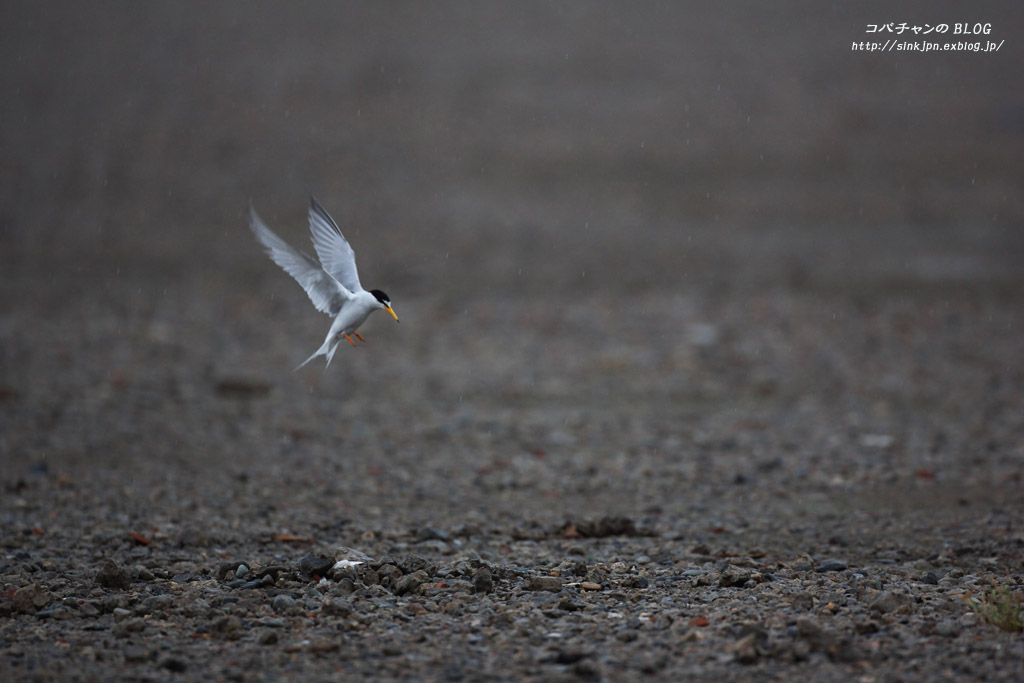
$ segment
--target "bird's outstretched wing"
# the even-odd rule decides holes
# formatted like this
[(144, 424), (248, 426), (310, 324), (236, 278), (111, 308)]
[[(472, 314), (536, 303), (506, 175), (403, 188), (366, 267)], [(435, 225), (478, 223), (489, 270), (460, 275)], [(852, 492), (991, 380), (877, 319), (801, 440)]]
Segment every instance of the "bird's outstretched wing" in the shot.
[(312, 258), (290, 246), (269, 229), (258, 216), (254, 209), (250, 204), (250, 226), (254, 234), (263, 245), (271, 259), (295, 279), (304, 289), (315, 307), (322, 312), (331, 315), (336, 315), (346, 301), (352, 298), (353, 293), (340, 283)]
[(336, 223), (315, 198), (311, 197), (309, 220), (313, 243), (324, 269), (335, 279), (351, 292), (359, 292), (362, 288), (360, 284), (353, 250)]

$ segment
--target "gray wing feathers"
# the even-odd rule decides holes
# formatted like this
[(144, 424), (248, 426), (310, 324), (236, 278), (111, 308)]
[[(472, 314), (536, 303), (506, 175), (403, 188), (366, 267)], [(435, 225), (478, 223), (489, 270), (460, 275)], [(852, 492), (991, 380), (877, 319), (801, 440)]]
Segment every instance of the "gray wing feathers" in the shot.
[(309, 212), (309, 220), (313, 244), (325, 270), (352, 293), (361, 290), (353, 249), (343, 235), (337, 224), (315, 198), (311, 197), (311, 204)]
[(271, 259), (297, 281), (303, 288), (316, 308), (322, 312), (331, 315), (336, 315), (345, 301), (352, 297), (352, 293), (342, 285), (318, 263), (310, 257), (287, 244), (268, 228), (250, 205), (250, 226), (254, 234), (263, 245)]

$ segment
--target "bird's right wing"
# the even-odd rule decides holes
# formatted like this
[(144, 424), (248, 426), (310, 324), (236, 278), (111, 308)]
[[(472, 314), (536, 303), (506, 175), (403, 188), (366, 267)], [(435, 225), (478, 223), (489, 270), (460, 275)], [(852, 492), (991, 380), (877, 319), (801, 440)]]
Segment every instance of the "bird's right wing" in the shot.
[(313, 243), (324, 269), (346, 288), (353, 292), (361, 291), (354, 251), (333, 219), (314, 197), (310, 197), (309, 220)]
[(250, 204), (250, 226), (254, 234), (263, 245), (271, 259), (295, 279), (303, 288), (316, 308), (322, 312), (331, 315), (336, 315), (346, 301), (352, 298), (353, 294), (343, 286), (318, 263), (310, 257), (290, 246), (269, 229), (258, 216), (254, 208)]

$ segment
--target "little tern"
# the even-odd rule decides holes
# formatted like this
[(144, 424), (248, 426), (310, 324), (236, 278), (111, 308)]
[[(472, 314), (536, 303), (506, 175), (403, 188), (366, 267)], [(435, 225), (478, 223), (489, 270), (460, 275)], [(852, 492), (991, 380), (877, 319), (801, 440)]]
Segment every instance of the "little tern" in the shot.
[(334, 318), (330, 331), (319, 349), (295, 369), (301, 368), (320, 355), (326, 356), (325, 372), (329, 366), (338, 345), (343, 338), (355, 347), (351, 334), (361, 341), (366, 341), (356, 331), (376, 309), (386, 310), (398, 323), (398, 318), (386, 293), (378, 289), (365, 291), (360, 284), (353, 250), (336, 223), (315, 198), (311, 197), (309, 220), (313, 245), (320, 261), (293, 248), (265, 225), (250, 203), (250, 227), (273, 261), (295, 279), (303, 288), (316, 308)]

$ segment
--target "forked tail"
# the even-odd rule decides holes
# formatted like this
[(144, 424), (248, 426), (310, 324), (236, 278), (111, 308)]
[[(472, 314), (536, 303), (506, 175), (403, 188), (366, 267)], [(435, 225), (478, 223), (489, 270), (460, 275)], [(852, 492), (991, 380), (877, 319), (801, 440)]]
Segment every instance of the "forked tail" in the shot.
[(325, 373), (329, 366), (338, 344), (331, 346), (330, 344), (330, 340), (326, 340), (321, 347), (292, 371), (295, 372), (302, 368), (315, 358), (322, 355), (326, 356), (326, 364), (324, 370)]

